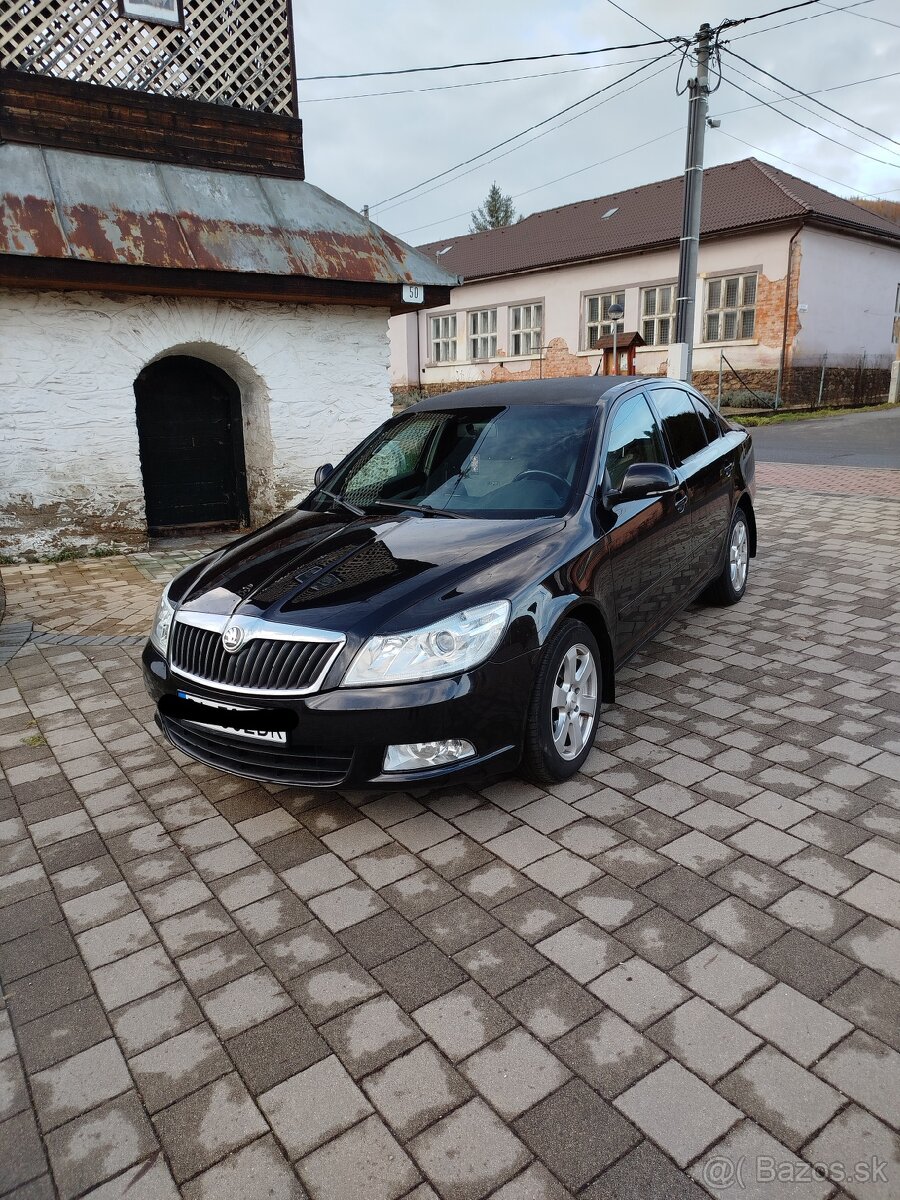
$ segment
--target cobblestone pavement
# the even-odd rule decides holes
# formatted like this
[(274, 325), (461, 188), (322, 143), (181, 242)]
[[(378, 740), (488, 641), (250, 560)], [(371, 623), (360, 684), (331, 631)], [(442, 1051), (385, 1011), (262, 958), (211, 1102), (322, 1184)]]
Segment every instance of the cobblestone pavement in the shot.
[[(160, 742), (138, 672), (139, 645), (96, 642), (138, 635), (148, 623), (165, 557), (4, 570), (13, 621), (27, 620), (79, 644), (28, 640), (0, 671), (0, 1194), (27, 1197), (229, 1200), (434, 1200), (700, 1200), (704, 1196), (886, 1200), (900, 1191), (900, 503), (761, 489), (758, 506), (762, 548), (745, 601), (730, 611), (693, 606), (629, 666), (584, 773), (547, 794), (514, 778), (483, 789), (384, 795), (317, 793), (253, 785), (193, 764)], [(802, 1175), (812, 1160), (851, 1176), (840, 1185)]]

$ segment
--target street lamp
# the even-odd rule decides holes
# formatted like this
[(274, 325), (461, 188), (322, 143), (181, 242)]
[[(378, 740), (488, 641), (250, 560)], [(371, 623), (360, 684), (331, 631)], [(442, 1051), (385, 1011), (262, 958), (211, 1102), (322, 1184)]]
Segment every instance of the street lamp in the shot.
[(613, 342), (613, 374), (618, 374), (617, 335), (617, 329), (618, 321), (624, 317), (625, 310), (623, 306), (617, 303), (609, 305), (607, 316), (612, 320)]

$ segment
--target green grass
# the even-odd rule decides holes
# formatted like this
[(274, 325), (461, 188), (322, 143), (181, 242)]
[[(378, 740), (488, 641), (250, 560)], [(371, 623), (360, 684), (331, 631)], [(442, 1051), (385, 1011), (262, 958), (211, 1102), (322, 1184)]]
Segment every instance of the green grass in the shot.
[(42, 563), (50, 564), (63, 563), (85, 558), (103, 558), (117, 556), (123, 554), (125, 550), (104, 546), (91, 548), (66, 546), (53, 554), (40, 559)]
[(31, 747), (35, 747), (44, 746), (48, 744), (46, 740), (42, 734), (37, 733), (27, 737), (22, 740), (22, 744)]
[(731, 413), (729, 418), (746, 427), (753, 427), (831, 417), (865, 412), (882, 411), (888, 406), (884, 403), (875, 405), (855, 407), (824, 408), (811, 411), (792, 411), (783, 409), (769, 415), (750, 415), (744, 416), (739, 413)]

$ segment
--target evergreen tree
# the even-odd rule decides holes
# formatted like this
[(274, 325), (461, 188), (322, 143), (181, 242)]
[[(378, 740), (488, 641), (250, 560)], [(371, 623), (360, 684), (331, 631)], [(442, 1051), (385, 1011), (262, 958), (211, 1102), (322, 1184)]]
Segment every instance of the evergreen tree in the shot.
[(479, 232), (504, 227), (510, 225), (516, 221), (516, 214), (511, 196), (504, 195), (495, 181), (491, 187), (483, 204), (472, 213), (471, 232)]

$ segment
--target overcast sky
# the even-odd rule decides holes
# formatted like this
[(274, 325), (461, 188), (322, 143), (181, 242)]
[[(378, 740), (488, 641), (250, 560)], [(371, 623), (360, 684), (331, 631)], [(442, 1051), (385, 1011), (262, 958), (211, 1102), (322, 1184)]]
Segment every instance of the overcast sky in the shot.
[[(492, 146), (621, 77), (668, 46), (587, 57), (381, 78), (300, 83), (307, 178), (357, 209), (369, 203), (374, 220), (414, 245), (468, 232), (470, 211), (480, 204), (494, 179), (524, 214), (672, 176), (683, 170), (687, 97), (675, 98), (677, 54), (585, 105), (605, 104), (536, 140), (462, 175), (439, 180), (405, 202), (384, 203), (388, 198)], [(380, 0), (294, 0), (298, 72), (301, 77), (588, 49), (651, 40), (653, 35), (604, 0)], [(722, 120), (721, 130), (707, 130), (706, 164), (713, 165), (753, 155), (841, 194), (874, 193), (900, 201), (900, 75), (821, 94), (820, 100), (898, 142), (885, 141), (838, 116), (832, 118), (864, 137), (828, 122), (829, 115), (809, 100), (799, 99), (814, 115), (786, 102), (780, 108), (871, 158), (807, 132), (729, 85), (728, 79), (768, 100), (776, 99), (758, 75), (752, 83), (735, 72), (755, 72), (722, 54), (725, 82), (710, 100), (710, 114)], [(842, 14), (823, 3), (744, 25), (726, 34), (733, 50), (804, 92), (900, 72), (900, 3), (896, 0), (869, 0)], [(622, 0), (622, 6), (666, 36), (692, 34), (700, 24), (766, 12), (792, 0)], [(538, 74), (514, 81), (353, 99), (315, 99), (435, 87)], [(828, 0), (831, 6), (846, 6), (852, 0)]]

